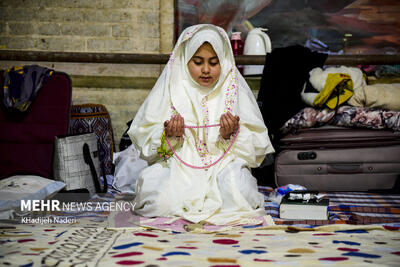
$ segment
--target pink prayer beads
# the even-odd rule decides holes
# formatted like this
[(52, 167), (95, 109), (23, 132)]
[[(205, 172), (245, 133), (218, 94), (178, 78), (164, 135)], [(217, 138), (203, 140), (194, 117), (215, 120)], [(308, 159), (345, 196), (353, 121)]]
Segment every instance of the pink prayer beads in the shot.
[[(238, 128), (229, 146), (222, 156), (219, 158), (214, 162), (208, 165), (202, 166), (195, 166), (185, 162), (178, 156), (176, 152), (173, 148), (169, 141), (168, 136), (166, 136), (166, 141), (170, 148), (173, 153), (178, 160), (183, 164), (188, 167), (195, 169), (207, 169), (215, 165), (226, 156), (229, 151), (233, 145), (239, 133), (240, 127), (240, 125), (238, 125)], [(213, 125), (193, 126), (186, 126), (185, 124), (184, 128), (206, 128), (217, 127), (221, 125), (219, 124), (215, 124)]]

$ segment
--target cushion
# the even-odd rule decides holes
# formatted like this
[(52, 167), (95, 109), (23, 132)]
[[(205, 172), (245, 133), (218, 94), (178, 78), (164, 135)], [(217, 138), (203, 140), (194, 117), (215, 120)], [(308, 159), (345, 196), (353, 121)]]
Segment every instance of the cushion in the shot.
[(10, 214), (9, 210), (20, 208), (21, 204), (21, 200), (41, 200), (45, 199), (50, 198), (55, 194), (66, 186), (63, 182), (51, 180), (43, 177), (31, 175), (16, 175), (0, 180), (0, 212), (4, 214)]

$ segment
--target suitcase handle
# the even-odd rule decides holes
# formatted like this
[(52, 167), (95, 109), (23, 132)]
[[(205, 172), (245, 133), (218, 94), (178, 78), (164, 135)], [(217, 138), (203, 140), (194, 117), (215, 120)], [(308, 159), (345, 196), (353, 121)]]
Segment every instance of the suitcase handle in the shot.
[(363, 173), (362, 165), (360, 164), (329, 164), (327, 167), (327, 171), (328, 173), (337, 174), (348, 174)]

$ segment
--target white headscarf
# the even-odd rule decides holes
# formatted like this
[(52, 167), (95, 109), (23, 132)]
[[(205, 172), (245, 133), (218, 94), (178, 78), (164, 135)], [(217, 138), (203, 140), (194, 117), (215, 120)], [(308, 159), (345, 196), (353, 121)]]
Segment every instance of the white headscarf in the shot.
[[(202, 114), (197, 113), (203, 109), (199, 106), (203, 97), (214, 98), (219, 98), (218, 102), (226, 104), (219, 106), (224, 108), (220, 112), (218, 117), (228, 110), (232, 112), (232, 104), (225, 103), (226, 95), (221, 94), (221, 90), (226, 90), (230, 86), (226, 83), (233, 82), (234, 76), (229, 74), (234, 71), (235, 67), (234, 59), (229, 39), (224, 30), (218, 27), (210, 25), (198, 25), (196, 26), (187, 28), (181, 35), (174, 50), (169, 62), (172, 74), (169, 86), (172, 104), (176, 109), (188, 122), (196, 124), (205, 124)], [(201, 86), (192, 79), (188, 70), (187, 64), (200, 46), (206, 42), (211, 44), (218, 57), (221, 68), (220, 78), (212, 88), (206, 88)], [(232, 90), (230, 98), (236, 98)], [(236, 99), (231, 99), (234, 104)]]
[[(173, 114), (177, 112), (185, 119), (185, 125), (194, 125), (215, 124), (219, 123), (220, 116), (228, 111), (240, 117), (241, 130), (243, 138), (248, 138), (246, 131), (246, 126), (251, 126), (251, 133), (257, 134), (253, 139), (254, 147), (250, 146), (250, 150), (244, 149), (243, 153), (250, 165), (258, 165), (266, 154), (273, 151), (269, 141), (267, 131), (253, 94), (244, 79), (236, 68), (230, 41), (226, 33), (222, 28), (208, 24), (201, 24), (186, 28), (180, 36), (172, 52), (169, 60), (157, 82), (135, 117), (128, 132), (131, 138), (141, 152), (143, 158), (150, 161), (157, 159), (156, 150), (159, 145), (164, 123)], [(218, 81), (210, 88), (202, 87), (192, 79), (188, 70), (187, 64), (200, 46), (206, 42), (211, 44), (219, 59), (221, 71)], [(216, 143), (219, 133), (219, 127), (211, 128), (200, 137), (210, 144)], [(223, 152), (213, 155), (216, 157)], [(241, 149), (236, 149), (241, 154)], [(241, 141), (239, 136), (237, 142)], [(249, 142), (250, 140), (242, 140)]]

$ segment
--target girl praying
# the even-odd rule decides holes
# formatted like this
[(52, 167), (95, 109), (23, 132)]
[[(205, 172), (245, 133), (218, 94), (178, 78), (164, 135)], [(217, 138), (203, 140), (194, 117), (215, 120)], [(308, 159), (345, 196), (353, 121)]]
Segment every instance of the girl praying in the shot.
[(146, 160), (149, 166), (140, 172), (136, 185), (135, 212), (140, 215), (148, 217), (167, 217), (178, 216), (195, 223), (202, 221), (218, 225), (238, 222), (242, 219), (265, 215), (263, 195), (258, 192), (257, 182), (249, 170), (260, 165), (266, 154), (275, 152), (268, 137), (268, 132), (252, 92), (236, 67), (228, 36), (222, 28), (207, 24), (190, 26), (183, 31), (177, 42), (168, 62), (154, 87), (135, 116), (128, 132), (142, 159)]

